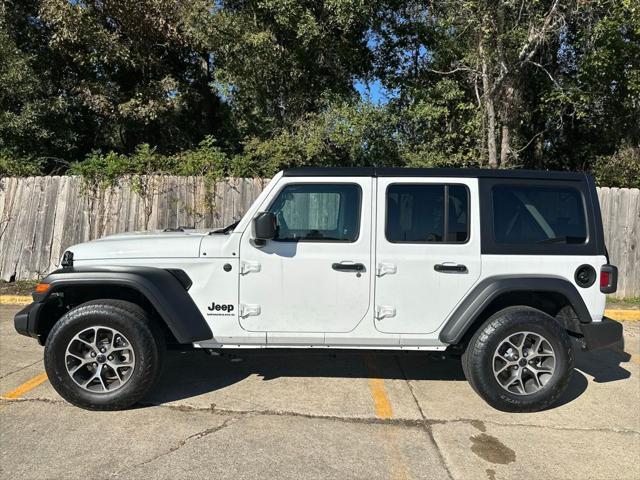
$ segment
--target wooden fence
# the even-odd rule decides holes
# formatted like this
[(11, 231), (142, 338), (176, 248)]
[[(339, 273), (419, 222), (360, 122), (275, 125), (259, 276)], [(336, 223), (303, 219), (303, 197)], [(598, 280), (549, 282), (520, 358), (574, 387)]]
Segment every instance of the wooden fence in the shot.
[(640, 297), (640, 189), (624, 189), (603, 187), (598, 189), (598, 195), (600, 202), (604, 227), (605, 239), (611, 263), (618, 266), (619, 271), (618, 288), (615, 296), (619, 298), (630, 297)]
[(235, 179), (208, 185), (199, 177), (151, 177), (143, 179), (143, 184), (135, 188), (127, 181), (114, 188), (95, 192), (87, 191), (80, 177), (52, 176), (49, 177), (5, 178), (0, 180), (0, 279), (29, 279), (41, 276), (55, 267), (65, 249), (71, 245), (119, 232), (162, 229), (186, 226), (206, 229), (223, 226), (238, 220), (266, 185), (265, 180)]
[[(147, 177), (134, 189), (128, 181), (105, 191), (90, 192), (85, 189), (81, 177), (46, 177), (12, 178), (0, 179), (0, 278), (6, 280), (36, 278), (55, 268), (60, 256), (68, 246), (118, 232), (161, 229), (180, 226), (193, 226), (206, 229), (223, 226), (238, 220), (266, 185), (266, 180), (255, 179), (234, 179), (209, 185), (199, 177)], [(602, 209), (606, 241), (612, 262), (619, 266), (620, 276), (617, 297), (640, 296), (640, 189), (599, 188), (598, 192)]]

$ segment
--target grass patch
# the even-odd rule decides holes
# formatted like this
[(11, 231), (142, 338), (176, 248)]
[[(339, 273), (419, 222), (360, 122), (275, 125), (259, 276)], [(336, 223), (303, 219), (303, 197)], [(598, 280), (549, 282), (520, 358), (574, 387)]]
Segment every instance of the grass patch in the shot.
[(607, 300), (606, 307), (610, 309), (640, 309), (640, 297), (615, 298), (611, 296), (607, 296)]
[(7, 282), (3, 280), (0, 280), (0, 295), (30, 295), (33, 290), (38, 282), (37, 280), (22, 280), (14, 282)]

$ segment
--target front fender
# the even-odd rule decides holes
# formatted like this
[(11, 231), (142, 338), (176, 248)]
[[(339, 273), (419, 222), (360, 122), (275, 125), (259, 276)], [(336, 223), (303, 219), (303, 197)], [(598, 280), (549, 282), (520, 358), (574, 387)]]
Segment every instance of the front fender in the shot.
[(177, 275), (163, 269), (151, 267), (110, 267), (79, 267), (56, 270), (43, 279), (41, 283), (48, 283), (51, 287), (43, 294), (34, 293), (34, 299), (36, 303), (45, 303), (52, 294), (76, 286), (120, 286), (129, 288), (137, 291), (147, 299), (160, 315), (179, 343), (186, 344), (211, 339), (213, 335), (208, 325), (185, 288), (184, 281), (180, 281)]

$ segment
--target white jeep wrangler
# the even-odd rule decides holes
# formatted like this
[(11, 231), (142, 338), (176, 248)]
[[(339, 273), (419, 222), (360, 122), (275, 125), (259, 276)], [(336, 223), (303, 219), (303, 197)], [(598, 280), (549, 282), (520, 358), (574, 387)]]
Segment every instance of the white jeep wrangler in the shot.
[(537, 411), (554, 403), (565, 390), (574, 365), (573, 344), (589, 350), (613, 344), (622, 338), (622, 325), (604, 317), (605, 295), (616, 290), (617, 269), (608, 262), (594, 180), (586, 174), (503, 170), (344, 168), (340, 169), (291, 169), (277, 174), (239, 222), (214, 232), (180, 231), (115, 235), (71, 247), (63, 256), (60, 267), (44, 279), (33, 294), (34, 302), (15, 316), (15, 329), (43, 343), (46, 370), (53, 387), (68, 401), (83, 408), (105, 410), (126, 408), (142, 398), (158, 379), (167, 345), (187, 345), (203, 349), (303, 348), (448, 351), (461, 353), (464, 372), (472, 387), (493, 407), (507, 411)]

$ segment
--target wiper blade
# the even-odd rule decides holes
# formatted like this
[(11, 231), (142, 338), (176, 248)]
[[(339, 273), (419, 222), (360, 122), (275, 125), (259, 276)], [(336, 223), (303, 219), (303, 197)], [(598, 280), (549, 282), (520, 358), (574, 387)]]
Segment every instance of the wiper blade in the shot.
[(237, 227), (236, 226), (241, 222), (237, 221), (221, 229), (219, 229), (209, 232), (209, 235), (216, 234), (226, 234), (235, 229)]

